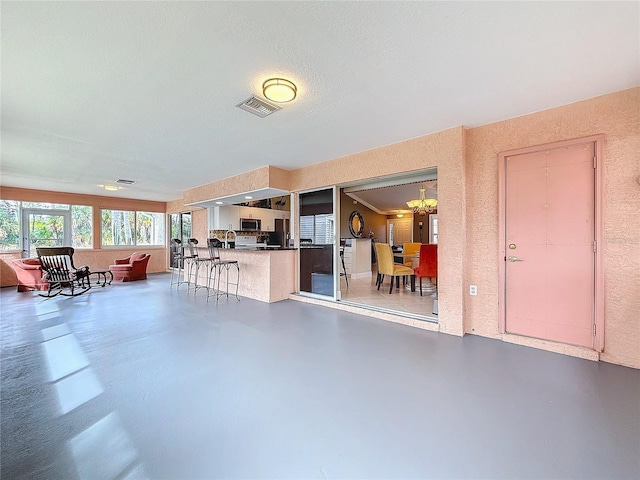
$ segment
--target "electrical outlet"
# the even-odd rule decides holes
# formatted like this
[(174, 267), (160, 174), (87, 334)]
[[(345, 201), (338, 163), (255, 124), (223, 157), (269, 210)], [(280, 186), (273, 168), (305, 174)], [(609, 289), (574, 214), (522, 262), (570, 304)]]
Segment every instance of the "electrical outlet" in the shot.
[(472, 296), (477, 296), (477, 286), (475, 285), (470, 285), (469, 290), (469, 294)]

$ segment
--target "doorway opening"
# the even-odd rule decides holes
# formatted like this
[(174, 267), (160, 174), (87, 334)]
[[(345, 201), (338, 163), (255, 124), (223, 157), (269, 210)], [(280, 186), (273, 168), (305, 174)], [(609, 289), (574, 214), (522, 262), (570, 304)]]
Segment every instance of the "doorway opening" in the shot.
[[(420, 244), (437, 244), (437, 170), (433, 168), (408, 175), (384, 177), (356, 184), (340, 185), (339, 190), (339, 257), (337, 263), (336, 277), (338, 284), (337, 300), (343, 303), (383, 312), (395, 314), (437, 323), (437, 275), (423, 278), (422, 296), (417, 278), (413, 288), (410, 277), (394, 279), (396, 286), (391, 289), (390, 276), (386, 275), (378, 286), (379, 265), (377, 251), (381, 248), (391, 248), (394, 263), (413, 269), (420, 266)], [(434, 200), (431, 207), (413, 210), (406, 203), (420, 198), (421, 189), (425, 190), (425, 199)], [(363, 223), (360, 234), (355, 234), (350, 222), (354, 218)]]

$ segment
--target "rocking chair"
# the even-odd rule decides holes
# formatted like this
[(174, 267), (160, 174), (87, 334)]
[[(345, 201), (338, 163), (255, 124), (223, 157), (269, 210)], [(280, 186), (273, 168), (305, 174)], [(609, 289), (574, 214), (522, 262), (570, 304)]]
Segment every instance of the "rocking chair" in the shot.
[(89, 280), (90, 271), (88, 266), (83, 266), (76, 268), (73, 263), (73, 257), (74, 249), (71, 247), (43, 247), (37, 249), (38, 256), (40, 260), (43, 273), (43, 278), (48, 281), (49, 287), (46, 294), (40, 294), (40, 296), (47, 297), (53, 297), (59, 294), (66, 296), (76, 296), (86, 292), (91, 288), (90, 279)]

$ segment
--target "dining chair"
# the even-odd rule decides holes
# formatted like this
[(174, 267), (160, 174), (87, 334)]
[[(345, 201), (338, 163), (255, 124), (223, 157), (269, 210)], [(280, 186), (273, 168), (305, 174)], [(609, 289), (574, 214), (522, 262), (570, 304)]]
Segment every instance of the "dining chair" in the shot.
[(415, 274), (419, 279), (420, 296), (422, 296), (422, 278), (437, 278), (438, 274), (437, 248), (437, 244), (422, 244), (420, 247), (419, 266), (414, 269)]
[(378, 264), (377, 289), (379, 290), (385, 275), (389, 275), (391, 278), (389, 294), (393, 292), (394, 278), (396, 279), (396, 288), (399, 288), (399, 277), (414, 276), (413, 269), (402, 264), (394, 263), (392, 250), (390, 245), (386, 243), (375, 243)]
[[(414, 255), (414, 256), (418, 253), (420, 249), (421, 243), (415, 242), (403, 243), (403, 254), (408, 255)], [(409, 266), (407, 267), (412, 267), (413, 258), (405, 256), (404, 259), (404, 265)]]

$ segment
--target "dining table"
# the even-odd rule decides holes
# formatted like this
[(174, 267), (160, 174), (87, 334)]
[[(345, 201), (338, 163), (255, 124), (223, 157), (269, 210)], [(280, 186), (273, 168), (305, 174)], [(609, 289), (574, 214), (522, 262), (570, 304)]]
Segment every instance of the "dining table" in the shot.
[[(410, 258), (412, 262), (411, 268), (416, 268), (419, 263), (419, 252), (408, 254), (403, 253), (399, 252), (393, 252), (394, 263), (404, 264), (404, 260)], [(415, 283), (415, 275), (411, 275), (410, 283), (405, 288), (410, 288), (411, 292), (416, 292)]]
[[(404, 264), (404, 260), (411, 259), (412, 263), (411, 267), (415, 269), (419, 266), (419, 252), (405, 254), (393, 252), (394, 262), (395, 262)], [(423, 294), (436, 292), (437, 288), (431, 281), (429, 278), (425, 278), (422, 283), (422, 290)], [(410, 284), (405, 287), (410, 288), (411, 292), (416, 292), (415, 283), (415, 276), (412, 276)]]

